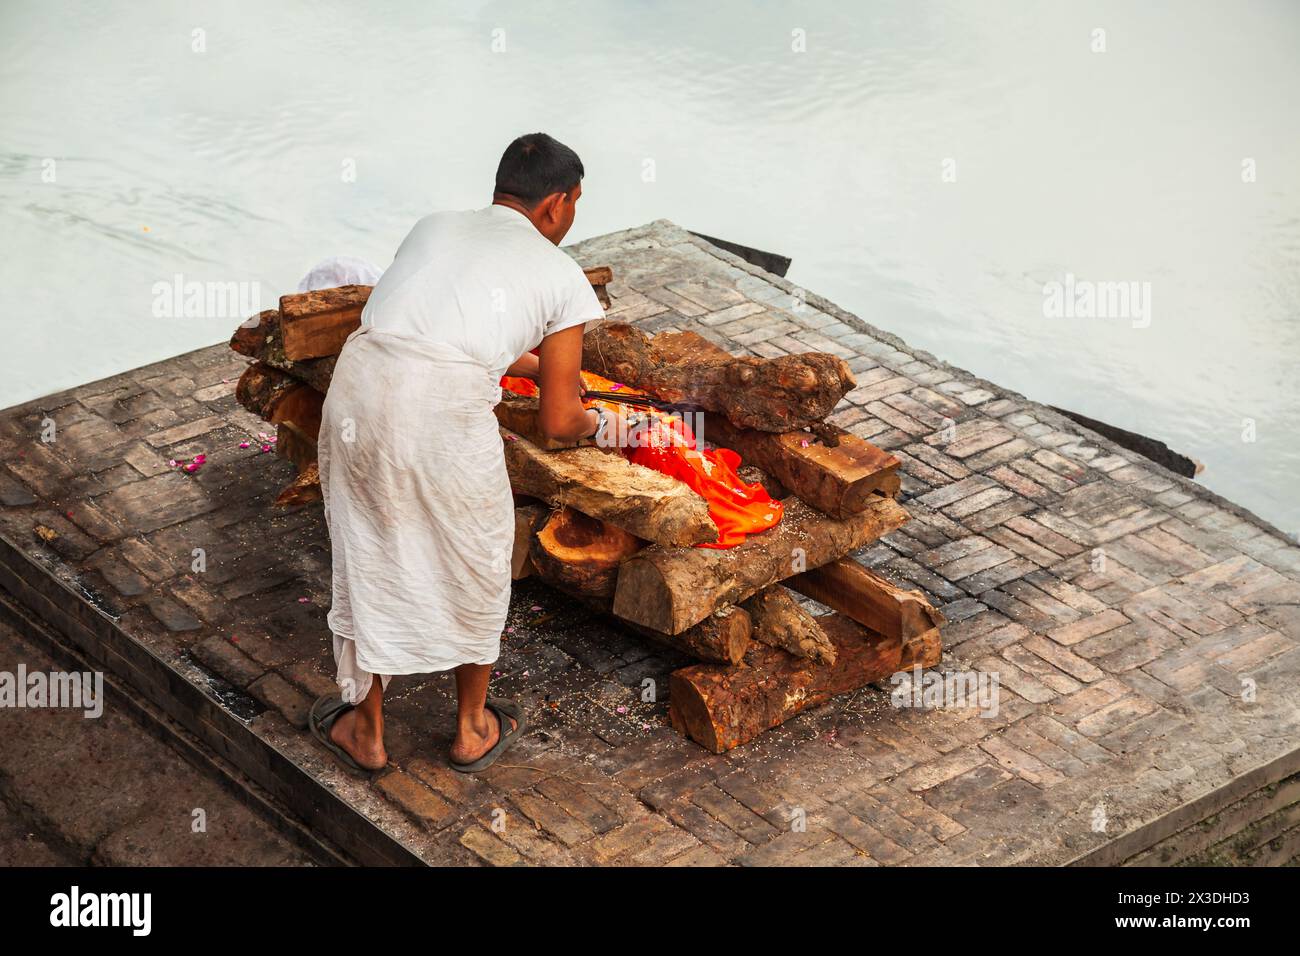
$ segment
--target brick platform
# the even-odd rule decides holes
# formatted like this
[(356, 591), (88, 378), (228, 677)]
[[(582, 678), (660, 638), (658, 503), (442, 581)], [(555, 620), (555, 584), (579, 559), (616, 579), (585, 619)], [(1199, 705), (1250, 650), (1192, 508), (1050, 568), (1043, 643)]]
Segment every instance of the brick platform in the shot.
[[(574, 246), (582, 263), (614, 265), (613, 315), (650, 331), (692, 328), (733, 352), (768, 356), (819, 348), (845, 357), (859, 379), (834, 419), (900, 456), (911, 523), (860, 558), (896, 581), (924, 589), (949, 617), (942, 669), (997, 673), (1002, 691), (995, 718), (967, 708), (894, 709), (887, 686), (836, 699), (725, 755), (710, 755), (666, 726), (667, 674), (685, 660), (650, 646), (532, 581), (518, 585), (493, 691), (525, 701), (534, 730), (489, 773), (468, 779), (446, 768), (454, 699), (449, 675), (397, 678), (388, 697), (390, 769), (372, 781), (342, 770), (303, 730), (309, 700), (332, 685), (328, 635), (329, 553), (319, 505), (284, 513), (269, 504), (294, 471), (286, 461), (237, 444), (267, 427), (236, 405), (232, 389), (247, 360), (218, 345), (0, 413), (0, 585), (91, 657), (120, 674), (360, 862), (702, 864), (949, 864), (1177, 862), (1220, 847), (1240, 829), (1268, 843), (1267, 862), (1293, 858), (1300, 686), (1300, 550), (1259, 519), (1029, 401), (914, 350), (835, 307), (662, 221)], [(191, 476), (167, 464), (201, 452), (208, 464)], [(46, 418), (56, 423), (55, 442), (40, 440)]]

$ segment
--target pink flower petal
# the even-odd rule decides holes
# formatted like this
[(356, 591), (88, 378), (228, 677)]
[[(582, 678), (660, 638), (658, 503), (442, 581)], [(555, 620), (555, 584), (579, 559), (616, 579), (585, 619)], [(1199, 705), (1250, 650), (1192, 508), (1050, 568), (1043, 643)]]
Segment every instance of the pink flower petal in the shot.
[(240, 443), (238, 447), (242, 449), (246, 449), (250, 447), (250, 442), (245, 441)]

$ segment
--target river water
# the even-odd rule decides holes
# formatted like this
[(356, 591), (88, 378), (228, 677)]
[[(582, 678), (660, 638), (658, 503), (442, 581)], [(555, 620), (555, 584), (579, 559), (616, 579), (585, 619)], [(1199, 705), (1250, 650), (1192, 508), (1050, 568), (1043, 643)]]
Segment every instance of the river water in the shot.
[[(789, 278), (938, 356), (1027, 395), (1157, 438), (1207, 464), (1201, 481), (1290, 531), (1299, 530), (1300, 306), (1300, 4), (1191, 2), (553, 3), (128, 2), (99, 4), (0, 0), (1, 407), (228, 338), (229, 315), (185, 316), (162, 291), (183, 282), (240, 283), (268, 306), (322, 256), (348, 253), (385, 265), (412, 222), (427, 211), (485, 204), (499, 152), (515, 134), (542, 128), (578, 149), (588, 169), (573, 240), (658, 219), (793, 257)], [(1073, 290), (1111, 283), (1133, 293), (1114, 316), (1075, 300)], [(1044, 290), (1070, 286), (1072, 308), (1054, 311)]]

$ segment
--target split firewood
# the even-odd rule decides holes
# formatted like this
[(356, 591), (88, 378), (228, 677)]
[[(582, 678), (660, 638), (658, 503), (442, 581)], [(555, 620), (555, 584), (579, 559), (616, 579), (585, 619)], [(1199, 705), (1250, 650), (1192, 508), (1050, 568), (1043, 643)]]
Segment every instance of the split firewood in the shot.
[(584, 274), (592, 286), (603, 309), (608, 310), (611, 305), (611, 300), (606, 287), (613, 279), (612, 269), (608, 266), (598, 266), (584, 269)]
[(524, 438), (503, 429), (505, 457), (512, 488), (556, 506), (568, 505), (587, 515), (611, 523), (637, 537), (666, 546), (684, 546), (717, 540), (717, 527), (709, 516), (707, 502), (682, 482), (591, 446), (557, 451), (543, 451)]
[(531, 576), (535, 571), (529, 552), (531, 540), (535, 529), (545, 518), (549, 510), (541, 504), (515, 504), (515, 533), (511, 561), (511, 580), (520, 580)]
[(290, 507), (318, 502), (323, 499), (319, 473), (318, 463), (313, 461), (302, 470), (294, 481), (284, 488), (274, 502), (275, 506)]
[[(713, 444), (735, 450), (744, 461), (762, 469), (803, 500), (829, 516), (843, 518), (863, 510), (875, 494), (893, 495), (897, 493), (899, 459), (856, 435), (827, 424), (818, 434), (811, 431), (765, 432), (735, 427), (722, 416), (705, 417), (704, 437)], [(833, 437), (834, 445), (826, 442), (827, 437)]]
[(942, 638), (940, 628), (936, 626), (912, 636), (903, 637), (903, 646), (900, 664), (900, 669), (910, 669), (914, 667), (934, 667), (940, 662), (942, 654)]
[(913, 666), (933, 666), (938, 663), (937, 652), (918, 659), (905, 659), (903, 640), (870, 631), (843, 615), (831, 614), (819, 620), (837, 653), (834, 665), (800, 659), (757, 642), (747, 652), (743, 666), (701, 664), (678, 670), (670, 677), (670, 718), (674, 727), (710, 751), (718, 754), (747, 742), (803, 710)]
[(884, 634), (909, 639), (947, 623), (942, 613), (934, 608), (921, 591), (901, 588), (849, 557), (818, 567), (793, 577), (787, 582), (788, 586), (851, 618), (866, 627)]
[(277, 426), (277, 437), (275, 448), (277, 455), (294, 463), (301, 473), (318, 460), (318, 448), (315, 436), (310, 435), (290, 421), (284, 421)]
[(531, 536), (529, 554), (533, 565), (540, 577), (570, 593), (595, 598), (613, 598), (619, 565), (629, 556), (644, 547), (646, 542), (611, 524), (588, 516), (571, 508), (563, 507), (552, 512), (539, 523)]
[(247, 367), (236, 384), (235, 396), (238, 403), (261, 419), (272, 423), (278, 407), (295, 392), (312, 391), (309, 386), (285, 372), (257, 361)]
[(706, 341), (694, 333), (665, 333), (650, 339), (641, 331), (625, 323), (607, 323), (587, 333), (584, 342), (583, 368), (647, 391), (670, 402), (691, 404), (723, 414), (738, 426), (772, 432), (802, 428), (825, 418), (856, 383), (845, 361), (828, 353), (812, 352), (769, 359), (732, 356), (700, 349), (697, 341)]
[(285, 358), (291, 362), (338, 355), (348, 335), (360, 326), (362, 312), (372, 290), (370, 285), (347, 285), (282, 296), (279, 301), (280, 323)]
[(908, 521), (907, 512), (893, 499), (876, 496), (863, 512), (844, 519), (834, 519), (817, 512), (794, 497), (785, 499), (783, 519), (775, 526), (729, 549), (672, 548), (658, 545), (646, 548), (626, 560), (620, 568), (613, 607), (616, 616), (667, 633), (677, 633), (707, 617), (716, 607), (741, 602), (763, 588), (810, 568), (833, 561), (874, 541)]
[(816, 660), (830, 665), (835, 662), (835, 648), (817, 620), (801, 607), (785, 587), (774, 584), (745, 600), (741, 605), (753, 619), (754, 639), (770, 646), (781, 648), (796, 657)]

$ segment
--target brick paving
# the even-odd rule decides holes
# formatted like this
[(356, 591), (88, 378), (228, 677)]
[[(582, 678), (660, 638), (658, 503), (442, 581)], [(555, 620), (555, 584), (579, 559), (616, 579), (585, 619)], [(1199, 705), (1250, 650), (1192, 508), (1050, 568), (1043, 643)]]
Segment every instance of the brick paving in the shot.
[[(27, 593), (38, 572), (71, 588), (42, 612), (69, 627), (115, 627), (219, 705), (212, 720), (235, 722), (350, 810), (425, 862), (466, 864), (793, 865), (1001, 864), (1133, 857), (1227, 803), (1295, 773), (1300, 719), (1300, 550), (1263, 521), (1031, 401), (913, 349), (823, 300), (661, 221), (573, 246), (584, 265), (614, 265), (612, 316), (651, 331), (694, 329), (734, 353), (770, 356), (819, 348), (845, 357), (858, 378), (833, 420), (900, 456), (910, 523), (858, 558), (892, 579), (927, 592), (949, 617), (940, 671), (996, 674), (1001, 686), (996, 716), (968, 708), (893, 708), (887, 683), (836, 699), (725, 755), (710, 755), (667, 727), (667, 675), (685, 659), (651, 646), (530, 580), (517, 585), (494, 692), (522, 699), (535, 729), (491, 772), (467, 779), (445, 766), (455, 699), (448, 675), (396, 678), (388, 711), (389, 770), (371, 781), (340, 770), (303, 730), (309, 699), (332, 685), (328, 634), (329, 552), (319, 506), (277, 512), (270, 502), (293, 474), (289, 463), (237, 444), (267, 427), (235, 404), (233, 386), (247, 361), (219, 345), (18, 407), (0, 415), (0, 533), (31, 565), (11, 560), (0, 585)], [(202, 452), (209, 463), (190, 476), (167, 464)], [(57, 440), (40, 441), (49, 420)]]

